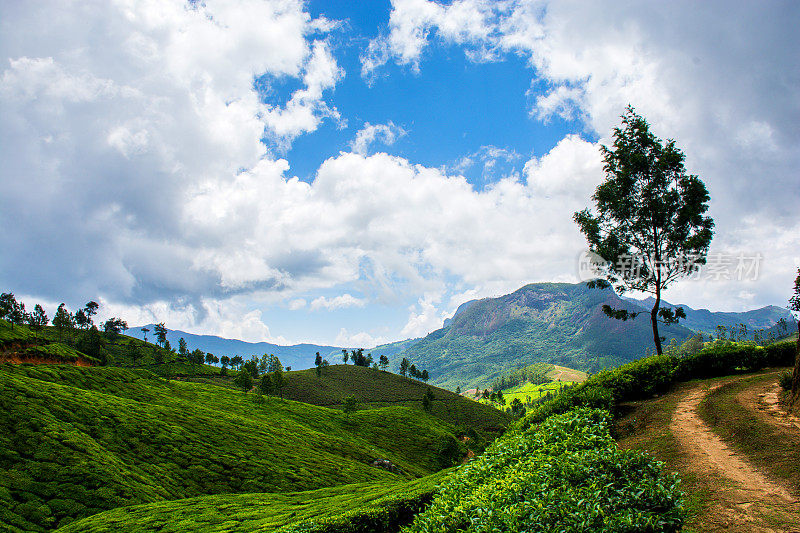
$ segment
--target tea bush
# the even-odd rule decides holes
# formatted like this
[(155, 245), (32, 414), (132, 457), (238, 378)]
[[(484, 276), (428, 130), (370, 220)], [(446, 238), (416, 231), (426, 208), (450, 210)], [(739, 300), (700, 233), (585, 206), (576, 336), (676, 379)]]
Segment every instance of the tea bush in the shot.
[(412, 525), (403, 531), (407, 533), (427, 533), (451, 531), (476, 532), (512, 532), (523, 531), (560, 532), (583, 531), (625, 532), (635, 531), (668, 532), (680, 530), (683, 522), (682, 496), (676, 478), (663, 474), (660, 463), (642, 453), (620, 450), (610, 435), (610, 415), (603, 410), (579, 408), (549, 418), (540, 425), (510, 431), (492, 444), (482, 456), (460, 468), (447, 480), (429, 508), (415, 519)]

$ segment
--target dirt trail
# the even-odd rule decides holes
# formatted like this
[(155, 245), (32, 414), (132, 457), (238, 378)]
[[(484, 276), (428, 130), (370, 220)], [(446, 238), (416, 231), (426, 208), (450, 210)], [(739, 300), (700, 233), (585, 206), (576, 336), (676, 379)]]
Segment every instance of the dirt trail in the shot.
[[(680, 400), (672, 417), (670, 429), (689, 456), (689, 465), (700, 476), (719, 480), (713, 484), (720, 488), (715, 495), (715, 505), (711, 512), (717, 527), (726, 531), (781, 532), (800, 532), (800, 503), (786, 488), (770, 479), (727, 445), (701, 420), (697, 412), (698, 406), (706, 395), (723, 384), (717, 384), (710, 387), (700, 385), (689, 390), (685, 397)], [(769, 525), (777, 522), (782, 524), (797, 523), (796, 527), (775, 529)]]

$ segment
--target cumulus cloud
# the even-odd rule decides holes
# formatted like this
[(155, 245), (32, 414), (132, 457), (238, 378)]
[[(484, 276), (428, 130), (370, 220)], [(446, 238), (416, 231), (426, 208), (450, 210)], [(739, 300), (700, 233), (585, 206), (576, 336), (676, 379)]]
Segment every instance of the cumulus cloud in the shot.
[[(301, 2), (247, 0), (239, 3), (205, 2), (188, 7), (180, 3), (164, 2), (3, 5), (0, 18), (14, 21), (0, 37), (5, 66), (0, 66), (0, 105), (4, 118), (0, 127), (0, 158), (4, 163), (4, 193), (0, 199), (0, 223), (18, 229), (15, 236), (4, 237), (0, 271), (18, 287), (72, 296), (101, 292), (112, 298), (145, 303), (157, 298), (204, 294), (211, 297), (284, 284), (284, 268), (267, 265), (260, 256), (232, 259), (245, 272), (220, 275), (229, 263), (206, 250), (224, 240), (224, 213), (203, 193), (226, 190), (241, 169), (273, 164), (281, 182), (286, 162), (272, 161), (260, 139), (265, 133), (284, 143), (337, 113), (323, 98), (343, 76), (323, 35), (336, 25), (329, 21), (311, 18)], [(252, 82), (256, 76), (272, 80), (295, 78), (303, 84), (282, 108), (271, 108), (261, 102)]]
[(351, 307), (362, 307), (367, 304), (366, 300), (354, 297), (348, 293), (346, 293), (332, 298), (328, 298), (321, 296), (311, 301), (310, 308), (312, 311), (321, 309), (332, 310)]
[(351, 151), (362, 154), (366, 154), (370, 146), (373, 142), (380, 142), (387, 146), (390, 146), (395, 143), (397, 139), (406, 136), (408, 132), (401, 127), (395, 125), (391, 120), (386, 124), (379, 124), (373, 125), (368, 122), (364, 124), (363, 128), (357, 132), (355, 137), (350, 144)]
[[(367, 332), (350, 333), (346, 328), (341, 328), (334, 342), (339, 346), (342, 346), (354, 349), (357, 348), (365, 348), (377, 346), (389, 342), (389, 339), (379, 335), (378, 336), (374, 336)], [(377, 356), (373, 359), (377, 360)]]
[[(630, 103), (651, 122), (656, 135), (675, 139), (686, 154), (688, 169), (704, 178), (712, 197), (711, 212), (718, 225), (712, 251), (737, 246), (747, 249), (767, 248), (767, 262), (782, 265), (778, 244), (793, 235), (797, 200), (796, 170), (800, 164), (800, 89), (795, 72), (800, 71), (800, 58), (787, 43), (798, 42), (791, 23), (800, 15), (796, 6), (778, 8), (752, 4), (670, 2), (656, 6), (598, 2), (584, 3), (517, 0), (489, 3), (478, 0), (460, 0), (449, 5), (423, 0), (395, 0), (386, 34), (378, 37), (369, 45), (382, 51), (382, 59), (424, 70), (424, 48), (436, 42), (462, 45), (469, 59), (502, 60), (509, 52), (528, 58), (534, 83), (551, 87), (532, 101), (531, 116), (545, 122), (554, 117), (583, 120), (589, 130), (607, 144), (625, 106)], [(524, 172), (531, 188), (543, 194), (563, 193), (573, 186), (595, 184), (597, 159), (588, 143), (565, 139), (548, 155), (528, 162)], [(752, 227), (771, 227), (772, 233), (764, 240), (740, 238), (744, 219), (752, 220)], [(738, 290), (724, 289), (722, 283), (715, 289), (719, 305), (736, 307)], [(758, 282), (765, 303), (773, 280)], [(380, 67), (380, 60), (362, 64), (367, 73)], [(754, 176), (768, 176), (769, 187), (764, 188)], [(463, 24), (465, 13), (469, 13), (471, 24)], [(461, 22), (463, 33), (452, 32)], [(781, 276), (791, 277), (787, 265)], [(750, 21), (744, 28), (739, 21)]]
[[(1, 237), (0, 272), (3, 282), (23, 294), (53, 295), (76, 303), (99, 297), (131, 323), (170, 319), (178, 326), (255, 340), (276, 340), (253, 307), (282, 303), (292, 309), (335, 309), (365, 301), (415, 301), (401, 334), (414, 337), (438, 326), (462, 296), (500, 295), (530, 281), (575, 281), (577, 255), (585, 244), (570, 217), (585, 205), (602, 174), (598, 146), (584, 137), (606, 141), (625, 104), (632, 103), (652, 122), (656, 135), (676, 138), (690, 168), (708, 183), (718, 230), (712, 250), (762, 250), (765, 256), (762, 277), (746, 290), (729, 284), (708, 285), (703, 298), (731, 308), (749, 293), (774, 302), (796, 264), (796, 169), (800, 166), (799, 59), (785, 43), (794, 41), (795, 6), (786, 15), (751, 4), (680, 3), (625, 7), (613, 2), (588, 4), (466, 0), (443, 4), (418, 0), (395, 0), (386, 32), (368, 45), (362, 56), (362, 75), (371, 77), (388, 61), (424, 70), (424, 51), (435, 42), (462, 46), (472, 61), (493, 61), (513, 52), (528, 59), (534, 81), (550, 88), (529, 109), (534, 119), (579, 118), (590, 135), (568, 135), (549, 152), (530, 159), (519, 176), (512, 172), (479, 191), (454, 169), (429, 168), (405, 158), (370, 152), (371, 142), (393, 143), (406, 132), (391, 122), (365, 125), (352, 141), (351, 150), (325, 159), (309, 183), (293, 177), (288, 161), (278, 156), (299, 136), (316, 130), (324, 119), (345, 123), (329, 97), (345, 75), (327, 36), (339, 23), (309, 16), (300, 0), (182, 3), (154, 1), (133, 3), (1, 4), (0, 19), (13, 20), (0, 35), (0, 140), (0, 159), (4, 164), (0, 210)], [(520, 157), (509, 149), (488, 146), (463, 158), (463, 165), (482, 164), (485, 171)], [(255, 78), (276, 84), (290, 79), (298, 85), (285, 102), (265, 104), (253, 86)], [(342, 332), (351, 345), (369, 345), (367, 334)], [(319, 299), (312, 291), (338, 287), (351, 292)], [(687, 291), (685, 303), (699, 301), (699, 291)]]

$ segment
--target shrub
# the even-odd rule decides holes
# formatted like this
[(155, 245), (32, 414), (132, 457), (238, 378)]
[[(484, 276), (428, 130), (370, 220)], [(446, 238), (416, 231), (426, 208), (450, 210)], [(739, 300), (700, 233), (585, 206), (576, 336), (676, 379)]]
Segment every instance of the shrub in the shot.
[(664, 532), (679, 531), (683, 521), (682, 497), (676, 478), (662, 474), (661, 464), (644, 454), (619, 449), (609, 433), (610, 414), (601, 410), (580, 408), (549, 418), (538, 426), (522, 430), (511, 430), (492, 444), (481, 457), (463, 466), (447, 480), (429, 508), (417, 517), (406, 531), (412, 533), (439, 531), (488, 532), (549, 531), (604, 531), (608, 532), (637, 531)]
[(779, 378), (779, 384), (782, 389), (787, 391), (791, 389), (792, 383), (792, 374), (788, 372), (783, 372)]

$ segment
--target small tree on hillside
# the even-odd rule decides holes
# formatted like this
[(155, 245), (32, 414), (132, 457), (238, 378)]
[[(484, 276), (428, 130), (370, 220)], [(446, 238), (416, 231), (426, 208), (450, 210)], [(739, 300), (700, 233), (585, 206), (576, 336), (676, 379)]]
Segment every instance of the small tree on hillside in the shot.
[(347, 350), (346, 349), (342, 349), (343, 357), (343, 361), (346, 366), (347, 363), (349, 358), (349, 354)]
[(286, 379), (282, 367), (279, 363), (272, 373), (272, 381), (273, 387), (279, 394), (282, 400), (283, 399), (282, 392), (286, 384)]
[(91, 325), (91, 320), (86, 313), (84, 309), (78, 309), (75, 314), (75, 321), (78, 328), (83, 329), (88, 329)]
[(387, 356), (385, 355), (380, 355), (379, 360), (379, 366), (382, 371), (386, 371), (386, 369), (389, 365), (389, 360)]
[(323, 358), (321, 356), (319, 352), (316, 352), (315, 363), (315, 370), (317, 378), (321, 377), (322, 369), (321, 365), (322, 365)]
[(242, 357), (238, 355), (231, 357), (230, 364), (232, 364), (230, 365), (238, 370), (241, 365), (242, 365), (244, 361)]
[(343, 410), (346, 415), (349, 419), (349, 415), (357, 410), (358, 401), (352, 394), (348, 396), (343, 398), (342, 401)]
[(178, 352), (180, 356), (181, 359), (186, 359), (189, 353), (188, 346), (186, 341), (182, 336), (179, 340), (178, 348)]
[(93, 319), (92, 317), (96, 315), (99, 308), (99, 304), (94, 301), (89, 301), (84, 308), (84, 312), (88, 319), (89, 326), (93, 325)]
[(0, 319), (6, 320), (10, 322), (13, 330), (13, 323), (10, 319), (11, 313), (12, 311), (18, 304), (13, 293), (2, 293), (0, 296)]
[(267, 373), (263, 374), (259, 382), (258, 387), (260, 394), (265, 395), (271, 395), (274, 390), (271, 374)]
[[(650, 314), (654, 343), (658, 354), (662, 354), (661, 339), (658, 332), (659, 318), (665, 325), (686, 317), (682, 308), (661, 307), (661, 293), (674, 281), (695, 271), (704, 263), (713, 234), (713, 220), (704, 216), (708, 208), (709, 195), (703, 182), (696, 176), (687, 174), (684, 165), (685, 156), (670, 139), (665, 145), (650, 132), (648, 123), (629, 106), (622, 118), (622, 128), (615, 128), (613, 148), (602, 146), (606, 179), (597, 189), (593, 197), (598, 213), (596, 217), (587, 208), (574, 214), (574, 219), (587, 239), (590, 251), (607, 261), (600, 266), (606, 279), (589, 282), (589, 286), (604, 288), (613, 285), (619, 293), (630, 290), (652, 293), (656, 298)], [(603, 305), (603, 312), (610, 317), (623, 320), (636, 317), (638, 313)]]
[(151, 330), (145, 327), (142, 327), (141, 330), (143, 334), (143, 341), (146, 342), (147, 342), (147, 333)]
[(245, 369), (242, 369), (236, 376), (234, 380), (234, 384), (243, 389), (245, 395), (253, 386), (253, 379), (251, 373)]
[(32, 329), (39, 330), (46, 326), (49, 320), (44, 310), (40, 304), (36, 304), (33, 312), (27, 316), (27, 320), (29, 325)]
[(410, 363), (407, 358), (404, 357), (401, 361), (399, 369), (402, 376), (406, 377), (410, 366)]
[(435, 398), (432, 391), (430, 387), (428, 387), (422, 399), (422, 404), (423, 408), (426, 412), (430, 412), (433, 406), (433, 402)]
[(65, 304), (61, 302), (53, 318), (52, 323), (58, 332), (60, 339), (62, 336), (65, 329), (72, 329), (76, 326), (74, 317), (66, 308)]
[(798, 268), (797, 276), (794, 283), (793, 294), (789, 301), (789, 308), (793, 313), (798, 322), (798, 334), (795, 363), (792, 379), (792, 402), (794, 403), (800, 394), (800, 268)]
[(113, 317), (103, 322), (103, 328), (105, 333), (110, 336), (115, 336), (128, 329), (127, 322), (120, 318)]
[(157, 324), (153, 326), (154, 335), (156, 336), (157, 344), (163, 347), (165, 345), (167, 338), (167, 329), (164, 323), (162, 322)]

